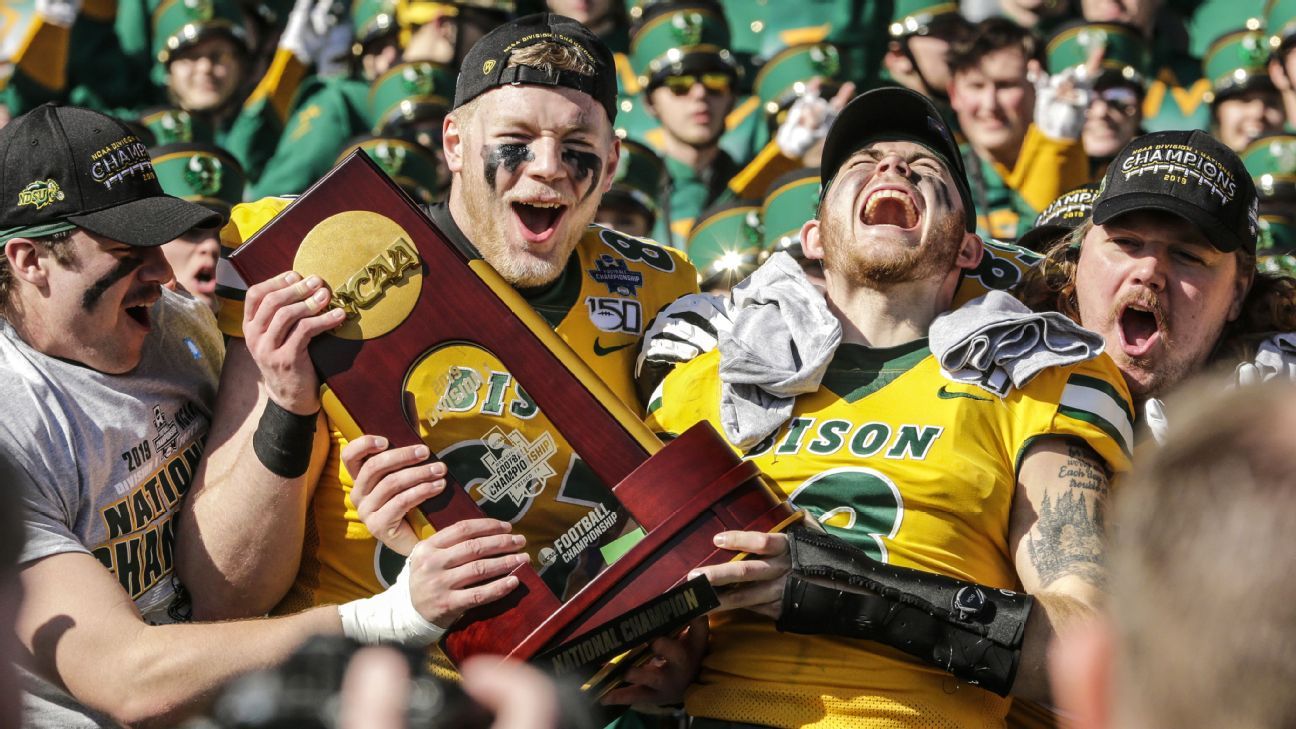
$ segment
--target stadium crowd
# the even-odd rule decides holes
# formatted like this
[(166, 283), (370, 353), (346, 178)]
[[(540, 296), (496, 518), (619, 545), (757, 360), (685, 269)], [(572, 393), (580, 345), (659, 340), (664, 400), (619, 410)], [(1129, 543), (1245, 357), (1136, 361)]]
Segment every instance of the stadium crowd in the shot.
[[(278, 705), (271, 672), (314, 636), (344, 636), (352, 647), (394, 643), (407, 653), (363, 647), (309, 726), (456, 726), (425, 702), (428, 682), (462, 687), (504, 729), (595, 725), (596, 704), (615, 727), (1284, 727), (1296, 720), (1296, 610), (1281, 579), (1296, 557), (1281, 525), (1290, 512), (1296, 298), (1296, 0), (556, 0), (7, 0), (0, 10), (0, 464), (4, 640), (0, 726), (290, 726), (229, 720), (231, 707)], [(493, 352), (436, 347), (401, 386), (417, 414), (423, 444), (401, 447), (361, 430), (317, 374), (307, 347), (319, 336), (359, 337), (358, 311), (308, 265), (248, 285), (229, 256), (354, 152), (365, 154), (413, 200), (455, 249), (486, 262), (606, 389), (666, 442), (705, 420), (804, 517), (783, 532), (723, 531), (714, 543), (746, 558), (696, 569), (717, 589), (720, 608), (653, 643), (617, 688), (580, 699), (525, 664), (450, 661), (436, 643), (470, 611), (509, 597), (527, 564), (559, 599), (575, 593), (599, 566), (561, 546), (634, 535), (578, 532), (618, 503)], [(463, 487), (486, 515), (435, 531), (415, 507)], [(526, 466), (509, 482), (503, 459)]]

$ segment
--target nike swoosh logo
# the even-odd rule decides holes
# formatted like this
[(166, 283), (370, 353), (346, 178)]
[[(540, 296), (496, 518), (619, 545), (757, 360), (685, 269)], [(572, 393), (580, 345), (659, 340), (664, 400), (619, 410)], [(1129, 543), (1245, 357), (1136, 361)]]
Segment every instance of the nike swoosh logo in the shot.
[(601, 345), (599, 340), (596, 338), (593, 347), (595, 355), (601, 357), (605, 356), (628, 347), (632, 346), (634, 342), (609, 347), (605, 347)]
[(969, 393), (948, 391), (946, 386), (942, 385), (937, 392), (937, 397), (941, 399), (947, 399), (966, 398), (981, 401), (992, 401), (992, 398), (980, 396)]

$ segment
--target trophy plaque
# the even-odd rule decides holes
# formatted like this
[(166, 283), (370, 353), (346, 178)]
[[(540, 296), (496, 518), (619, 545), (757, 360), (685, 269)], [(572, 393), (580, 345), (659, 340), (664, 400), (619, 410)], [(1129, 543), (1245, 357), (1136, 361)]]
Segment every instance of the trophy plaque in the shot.
[(419, 508), (437, 530), (464, 519), (489, 516), (510, 521), (527, 539), (531, 561), (513, 571), (521, 583), (507, 598), (465, 615), (443, 639), (442, 648), (455, 663), (477, 653), (504, 654), (541, 663), (610, 689), (608, 660), (678, 628), (717, 604), (705, 580), (685, 580), (692, 569), (742, 556), (713, 546), (713, 535), (731, 529), (777, 531), (799, 517), (709, 425), (701, 422), (664, 446), (509, 284), (475, 253), (456, 246), (366, 155), (351, 154), (232, 255), (231, 262), (250, 286), (290, 269), (324, 279), (347, 318), (338, 329), (314, 339), (309, 352), (325, 386), (324, 405), (336, 427), (350, 439), (364, 433), (386, 436), (393, 448), (422, 442), (449, 467), (448, 488)]

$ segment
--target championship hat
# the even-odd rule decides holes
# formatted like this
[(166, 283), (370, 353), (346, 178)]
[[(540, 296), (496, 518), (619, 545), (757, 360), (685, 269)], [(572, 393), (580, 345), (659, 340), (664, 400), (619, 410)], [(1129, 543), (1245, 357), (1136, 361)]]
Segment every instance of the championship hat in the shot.
[(800, 259), (805, 257), (801, 246), (800, 231), (804, 223), (816, 217), (821, 191), (820, 168), (801, 168), (784, 174), (774, 180), (769, 187), (762, 208), (761, 216), (764, 232), (763, 246), (767, 252), (786, 251), (794, 257)]
[(928, 148), (947, 164), (963, 204), (966, 230), (974, 233), (976, 226), (976, 213), (960, 151), (942, 116), (930, 100), (918, 92), (902, 87), (881, 87), (861, 94), (847, 104), (832, 124), (826, 137), (821, 158), (821, 173), (826, 191), (840, 168), (857, 150), (875, 141), (910, 141)]
[(1038, 252), (1043, 252), (1071, 231), (1077, 228), (1090, 217), (1098, 191), (1098, 183), (1086, 183), (1065, 193), (1046, 206), (1036, 219), (1033, 227), (1016, 240), (1017, 245)]
[(416, 61), (396, 65), (372, 82), (368, 97), (370, 118), (373, 122), (373, 134), (383, 135), (405, 124), (433, 117), (442, 118), (450, 107), (455, 80), (455, 70), (443, 65), (427, 61)]
[(159, 62), (167, 65), (176, 52), (212, 35), (226, 35), (243, 51), (247, 50), (246, 33), (243, 26), (245, 18), (241, 9), (233, 0), (163, 0), (152, 13), (154, 53)]
[(351, 141), (337, 158), (338, 163), (356, 149), (361, 149), (395, 182), (412, 197), (419, 202), (430, 204), (439, 199), (442, 191), (449, 183), (441, 171), (436, 156), (428, 149), (407, 136), (371, 136)]
[(689, 1), (660, 2), (647, 6), (631, 32), (629, 58), (641, 88), (647, 91), (655, 89), (666, 76), (702, 71), (721, 71), (734, 78), (739, 74), (738, 62), (730, 50), (731, 36), (723, 11), (717, 4), (703, 0)]
[(206, 208), (164, 193), (145, 146), (124, 123), (91, 110), (45, 104), (9, 122), (0, 132), (0, 242), (17, 236), (40, 237), (78, 227), (130, 246), (151, 247), (167, 243), (192, 228), (218, 225), (220, 216)]
[(1258, 230), (1258, 197), (1252, 178), (1236, 154), (1213, 136), (1201, 131), (1161, 131), (1137, 137), (1124, 147), (1112, 161), (1103, 179), (1093, 212), (1094, 224), (1103, 225), (1120, 215), (1141, 210), (1157, 210), (1174, 214), (1197, 226), (1219, 251), (1228, 252), (1241, 249), (1254, 254)]
[(215, 145), (202, 143), (175, 143), (149, 149), (158, 180), (164, 192), (201, 205), (220, 214), (223, 220), (228, 219), (232, 207), (242, 201), (246, 178), (241, 166), (227, 151)]
[(750, 203), (731, 202), (704, 212), (695, 224), (686, 241), (685, 250), (698, 271), (699, 283), (703, 288), (718, 286), (731, 287), (751, 274), (757, 267), (763, 256), (760, 209)]
[(1254, 88), (1275, 89), (1269, 76), (1267, 67), (1270, 50), (1265, 34), (1257, 28), (1240, 30), (1224, 34), (1212, 43), (1203, 58), (1203, 73), (1210, 83), (1213, 95), (1212, 103), (1216, 103), (1234, 94)]
[[(570, 18), (550, 13), (539, 13), (520, 18), (497, 27), (474, 44), (463, 61), (456, 85), (453, 108), (457, 108), (499, 86), (519, 84), (566, 87), (588, 94), (604, 108), (611, 122), (616, 118), (617, 82), (614, 58), (607, 46), (582, 24)], [(510, 54), (540, 42), (553, 42), (569, 47), (593, 68), (593, 76), (562, 70), (546, 70), (521, 65), (509, 67)]]

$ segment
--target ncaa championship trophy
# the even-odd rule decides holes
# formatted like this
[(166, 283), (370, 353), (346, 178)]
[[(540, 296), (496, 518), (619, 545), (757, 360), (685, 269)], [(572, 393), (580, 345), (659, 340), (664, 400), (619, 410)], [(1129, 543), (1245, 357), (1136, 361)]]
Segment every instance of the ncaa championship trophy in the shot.
[[(342, 326), (312, 341), (310, 353), (325, 385), (324, 408), (345, 436), (383, 435), (394, 448), (423, 442), (448, 468), (447, 489), (419, 507), (432, 527), (441, 529), (463, 519), (488, 516), (514, 522), (514, 530), (527, 536), (531, 561), (514, 570), (521, 585), (504, 599), (465, 615), (443, 639), (442, 649), (455, 663), (477, 653), (507, 654), (580, 679), (594, 696), (614, 687), (624, 669), (645, 656), (648, 641), (677, 630), (719, 604), (706, 579), (685, 580), (692, 568), (740, 558), (738, 553), (713, 547), (712, 536), (726, 530), (779, 531), (800, 516), (762, 481), (755, 466), (740, 459), (710, 424), (699, 423), (665, 446), (487, 262), (453, 244), (365, 154), (353, 153), (232, 255), (231, 262), (250, 286), (290, 269), (323, 278), (347, 316)], [(580, 506), (570, 524), (536, 524), (547, 515), (528, 507), (545, 488), (557, 490), (559, 501)], [(528, 420), (532, 438), (481, 416), (507, 407)], [(505, 403), (501, 393), (511, 380), (522, 398)], [(564, 448), (575, 455), (556, 468), (550, 456)], [(536, 532), (560, 536), (541, 543), (531, 537)]]

